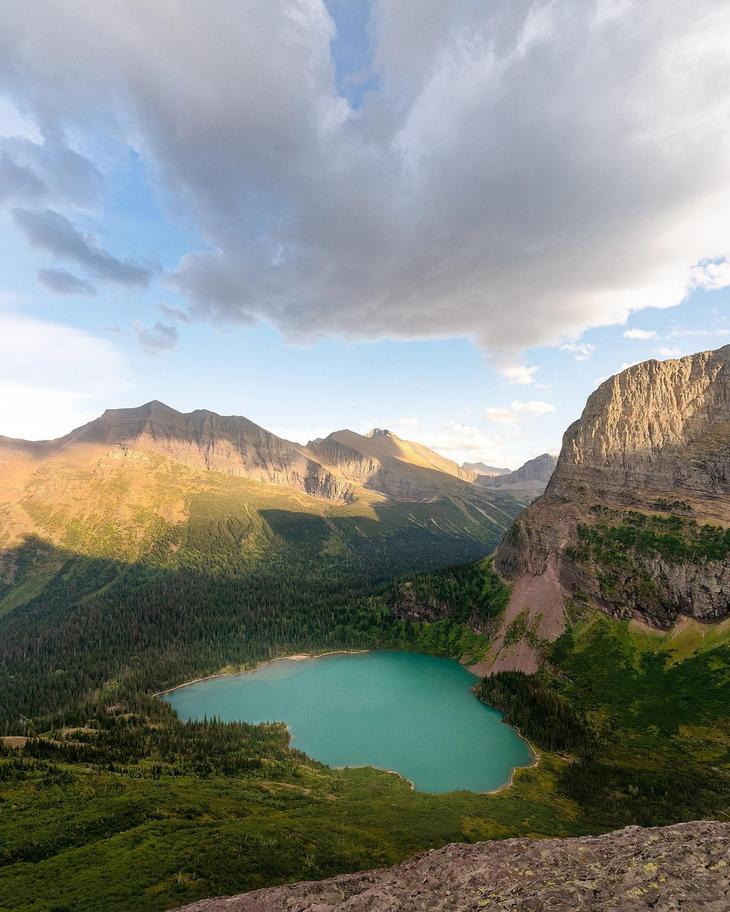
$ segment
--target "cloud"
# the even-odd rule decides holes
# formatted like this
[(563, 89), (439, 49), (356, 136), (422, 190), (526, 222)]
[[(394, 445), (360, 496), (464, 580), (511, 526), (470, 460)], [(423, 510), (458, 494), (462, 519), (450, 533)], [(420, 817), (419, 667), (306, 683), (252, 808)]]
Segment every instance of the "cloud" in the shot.
[(498, 439), (488, 436), (478, 428), (453, 421), (449, 421), (425, 435), (424, 444), (431, 448), (447, 453), (488, 452), (497, 445)]
[(182, 309), (163, 304), (161, 304), (160, 309), (164, 315), (173, 320), (176, 320), (183, 323), (190, 324), (195, 322), (194, 320), (188, 312)]
[(596, 349), (596, 345), (589, 343), (566, 343), (560, 346), (561, 350), (568, 352), (573, 353), (576, 361), (585, 361), (591, 358)]
[(392, 426), (398, 428), (415, 428), (419, 426), (420, 422), (419, 418), (415, 417), (404, 417), (399, 419), (392, 423)]
[(672, 347), (662, 346), (657, 351), (657, 355), (662, 358), (676, 358), (680, 356), (680, 350), (676, 348)]
[(511, 410), (518, 413), (537, 414), (547, 414), (555, 411), (555, 406), (547, 402), (536, 400), (530, 400), (528, 401), (513, 401), (510, 405)]
[(498, 370), (508, 383), (514, 385), (529, 385), (535, 383), (534, 375), (538, 370), (537, 366), (514, 365), (508, 365), (502, 366), (498, 365)]
[(34, 197), (41, 195), (80, 206), (92, 206), (100, 201), (104, 185), (102, 175), (94, 163), (67, 144), (63, 131), (55, 124), (46, 124), (44, 136), (38, 141), (22, 136), (0, 136), (0, 148), (5, 156), (26, 172), (34, 175), (41, 187)]
[[(182, 257), (172, 277), (198, 319), (272, 323), (290, 339), (467, 336), (485, 346), (499, 364), (517, 364), (524, 349), (576, 337), (588, 327), (622, 322), (636, 309), (676, 305), (693, 286), (724, 282), (724, 267), (693, 274), (693, 267), (724, 254), (730, 229), (730, 93), (717, 91), (729, 78), (730, 5), (711, 0), (687, 0), (608, 3), (603, 0), (521, 1), (507, 4), (406, 0), (373, 2), (371, 22), (373, 86), (356, 111), (339, 95), (331, 48), (335, 26), (322, 0), (253, 0), (242, 7), (224, 1), (123, 4), (38, 0), (31, 23), (24, 0), (6, 0), (0, 7), (0, 88), (44, 125), (51, 117), (71, 136), (108, 131), (132, 144), (165, 197), (197, 229), (202, 244)], [(516, 383), (532, 383), (531, 368), (519, 367), (504, 375)]]
[(510, 403), (509, 408), (501, 407), (491, 407), (483, 410), (483, 417), (490, 422), (510, 424), (515, 424), (519, 422), (522, 415), (544, 415), (555, 411), (555, 406), (544, 401), (536, 400), (525, 401), (515, 400)]
[(657, 334), (655, 331), (638, 328), (626, 329), (623, 334), (624, 338), (635, 340), (647, 340), (655, 338)]
[(43, 181), (28, 167), (20, 165), (13, 161), (7, 153), (1, 153), (0, 158), (0, 205), (12, 200), (17, 201), (32, 200), (43, 195), (47, 189)]
[(92, 239), (84, 235), (62, 214), (52, 209), (34, 210), (15, 208), (12, 212), (13, 217), (32, 245), (47, 251), (57, 257), (74, 261), (101, 279), (127, 285), (145, 286), (150, 282), (151, 270), (134, 262), (119, 260), (102, 248)]
[(703, 261), (692, 270), (690, 282), (692, 286), (709, 290), (717, 290), (730, 285), (730, 263), (727, 257), (723, 256), (710, 260)]
[(139, 321), (134, 321), (133, 329), (140, 344), (148, 353), (155, 354), (175, 348), (178, 342), (179, 334), (177, 327), (156, 322), (151, 328)]
[(124, 364), (120, 353), (112, 343), (87, 332), (53, 323), (5, 312), (0, 314), (0, 435), (34, 439), (58, 437), (91, 419), (107, 408), (126, 386)]
[(38, 279), (51, 291), (61, 295), (75, 295), (79, 294), (90, 295), (96, 295), (96, 289), (90, 282), (62, 269), (55, 269), (46, 268), (39, 270)]

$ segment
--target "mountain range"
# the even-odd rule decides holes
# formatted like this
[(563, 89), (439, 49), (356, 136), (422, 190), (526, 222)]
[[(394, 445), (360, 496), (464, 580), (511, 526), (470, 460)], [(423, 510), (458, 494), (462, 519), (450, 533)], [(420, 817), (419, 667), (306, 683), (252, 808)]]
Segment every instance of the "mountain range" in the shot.
[(489, 550), (529, 498), (522, 490), (488, 491), (474, 483), (478, 476), (420, 444), (401, 439), (389, 431), (376, 428), (365, 436), (345, 429), (303, 445), (280, 438), (243, 417), (218, 415), (205, 409), (183, 414), (155, 400), (137, 408), (107, 410), (102, 416), (56, 440), (35, 442), (0, 437), (0, 545), (6, 553), (28, 535), (39, 535), (57, 544), (95, 553), (104, 552), (104, 538), (115, 553), (138, 557), (160, 524), (185, 524), (194, 503), (204, 494), (225, 500), (235, 494), (253, 508), (276, 505), (276, 509), (334, 518), (358, 517), (383, 522), (370, 528), (373, 533), (422, 536), (450, 540), (445, 553), (454, 558)]

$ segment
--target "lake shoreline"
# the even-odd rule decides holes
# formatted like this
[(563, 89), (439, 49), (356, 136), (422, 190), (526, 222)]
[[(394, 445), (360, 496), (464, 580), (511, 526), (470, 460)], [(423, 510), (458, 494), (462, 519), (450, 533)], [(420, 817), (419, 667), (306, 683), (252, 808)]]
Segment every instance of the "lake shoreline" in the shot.
[(262, 668), (284, 661), (302, 661), (336, 655), (351, 655), (367, 653), (373, 651), (368, 649), (352, 650), (342, 650), (329, 651), (324, 653), (296, 653), (257, 662), (250, 668), (227, 671), (225, 670), (192, 679), (150, 695), (154, 697), (160, 697), (195, 684), (210, 680), (227, 677), (235, 677), (252, 673)]
[[(375, 652), (410, 652), (409, 650), (339, 649), (325, 652), (298, 652), (253, 663), (247, 667), (234, 668), (230, 666), (212, 674), (198, 677), (158, 692), (153, 695), (163, 699), (179, 690), (205, 681), (249, 675), (269, 666), (288, 661), (295, 662), (341, 655), (363, 655)], [(509, 724), (497, 708), (484, 705), (500, 714), (500, 722), (517, 735), (527, 749), (529, 762), (511, 767), (507, 780), (495, 788), (480, 790), (472, 788), (454, 789), (454, 791), (464, 791), (479, 795), (491, 795), (498, 794), (513, 786), (517, 770), (534, 768), (540, 763), (540, 756), (528, 739), (524, 737), (517, 726)], [(354, 765), (350, 764), (331, 767), (339, 770), (367, 768), (397, 776), (413, 791), (418, 791), (414, 782), (398, 770), (372, 763)], [(466, 663), (453, 660), (473, 677), (477, 677)], [(294, 739), (293, 733), (288, 723), (284, 722), (292, 743)], [(473, 695), (479, 699), (474, 691), (476, 687), (469, 687)], [(429, 655), (415, 651), (417, 655)]]

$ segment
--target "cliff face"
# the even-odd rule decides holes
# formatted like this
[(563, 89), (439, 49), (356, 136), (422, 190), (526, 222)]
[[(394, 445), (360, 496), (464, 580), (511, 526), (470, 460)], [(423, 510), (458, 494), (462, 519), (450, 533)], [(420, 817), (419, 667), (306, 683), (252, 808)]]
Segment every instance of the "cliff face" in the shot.
[(508, 624), (522, 611), (534, 617), (536, 603), (550, 612), (552, 633), (563, 628), (559, 616), (567, 599), (592, 603), (618, 618), (638, 617), (658, 627), (668, 627), (682, 614), (710, 621), (726, 616), (730, 611), (730, 345), (715, 351), (663, 362), (650, 361), (630, 368), (604, 382), (589, 398), (581, 418), (566, 430), (559, 460), (545, 492), (515, 522), (496, 551), (495, 566), (501, 575), (515, 584)]
[(239, 896), (206, 900), (185, 907), (181, 912), (384, 912), (480, 912), (485, 909), (501, 912), (564, 910), (574, 912), (673, 912), (680, 909), (708, 912), (726, 912), (730, 898), (730, 824), (711, 822), (698, 822), (653, 829), (631, 827), (599, 837), (539, 840), (513, 839), (466, 845), (455, 844), (422, 855), (396, 867), (257, 891)]

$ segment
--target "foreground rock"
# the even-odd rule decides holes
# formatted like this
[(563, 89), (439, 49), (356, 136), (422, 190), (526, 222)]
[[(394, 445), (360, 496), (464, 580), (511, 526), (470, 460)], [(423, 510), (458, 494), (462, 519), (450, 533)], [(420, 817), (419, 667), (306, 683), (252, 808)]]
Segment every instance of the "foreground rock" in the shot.
[(544, 493), (515, 522), (495, 553), (495, 569), (513, 585), (513, 595), (490, 659), (481, 672), (514, 669), (534, 671), (539, 663), (540, 647), (563, 632), (565, 605), (593, 605), (620, 619), (636, 618), (659, 628), (669, 629), (682, 615), (705, 621), (721, 620), (730, 612), (730, 345), (718, 350), (663, 362), (649, 361), (630, 368), (604, 382), (589, 398), (580, 419), (567, 428), (557, 465)]
[(730, 824), (696, 822), (655, 829), (632, 827), (599, 837), (541, 840), (515, 839), (467, 845), (451, 845), (391, 868), (269, 889), (233, 897), (205, 900), (185, 907), (185, 912), (427, 912), (454, 910), (461, 912), (603, 912), (641, 912), (726, 912), (730, 907)]

